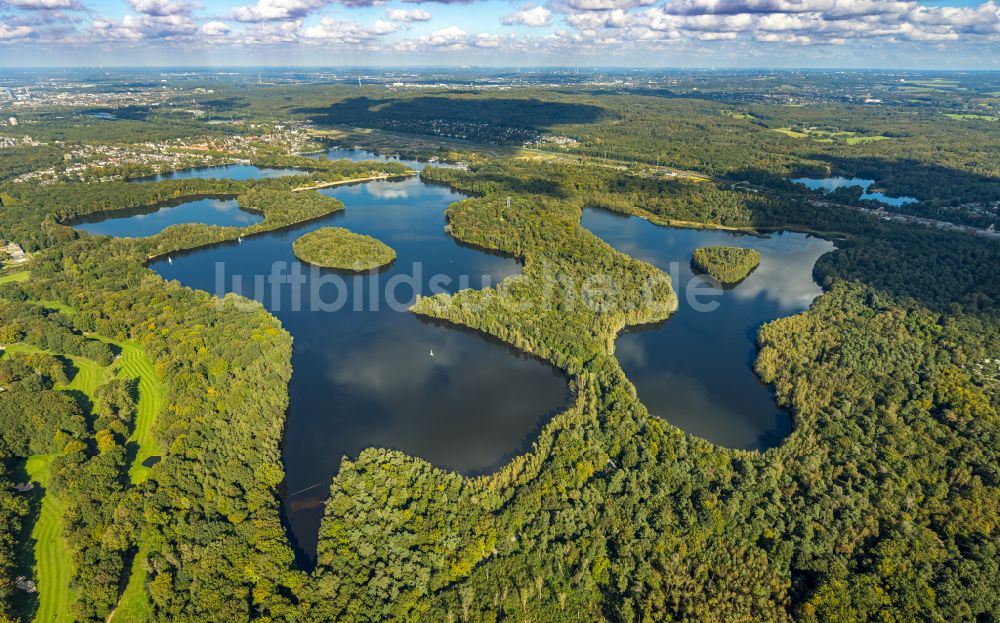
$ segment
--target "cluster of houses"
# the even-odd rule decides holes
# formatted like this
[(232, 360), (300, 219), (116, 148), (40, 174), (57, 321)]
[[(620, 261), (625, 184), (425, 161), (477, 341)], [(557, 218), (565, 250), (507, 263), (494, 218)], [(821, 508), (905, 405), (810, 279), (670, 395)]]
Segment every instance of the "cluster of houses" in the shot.
[(579, 145), (579, 141), (570, 137), (565, 136), (543, 135), (527, 141), (523, 144), (525, 148), (539, 147), (544, 147), (553, 146), (567, 148)]
[(117, 90), (94, 90), (87, 84), (70, 81), (50, 80), (38, 84), (0, 88), (0, 104), (9, 109), (26, 110), (35, 110), (54, 106), (71, 107), (117, 107), (151, 105), (158, 104), (184, 94), (185, 90), (177, 88), (169, 88), (164, 85), (156, 87), (125, 88)]
[[(314, 147), (308, 126), (301, 124), (262, 126), (251, 124), (248, 128), (257, 132), (208, 140), (194, 141), (180, 139), (166, 142), (146, 142), (129, 145), (66, 145), (54, 143), (64, 147), (63, 161), (56, 165), (27, 172), (12, 179), (16, 184), (34, 181), (49, 184), (62, 180), (103, 181), (122, 178), (114, 171), (131, 166), (149, 167), (149, 174), (198, 166), (211, 166), (225, 164), (244, 164), (264, 146), (279, 146), (290, 152), (302, 152)], [(10, 139), (10, 146), (25, 143), (19, 139)], [(0, 136), (0, 147), (4, 147), (5, 137)]]
[(19, 137), (13, 136), (0, 136), (0, 148), (10, 148), (20, 146), (38, 146), (44, 144), (34, 139), (29, 135), (24, 135)]

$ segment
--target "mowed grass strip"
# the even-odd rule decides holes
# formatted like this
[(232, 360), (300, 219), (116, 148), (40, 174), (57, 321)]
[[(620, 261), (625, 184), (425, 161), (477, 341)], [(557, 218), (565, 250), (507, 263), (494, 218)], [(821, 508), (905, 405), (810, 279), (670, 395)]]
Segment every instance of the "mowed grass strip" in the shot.
[[(47, 489), (43, 497), (40, 513), (32, 531), (32, 536), (34, 540), (35, 568), (39, 600), (38, 607), (34, 621), (38, 623), (57, 623), (70, 622), (69, 607), (73, 599), (70, 584), (72, 573), (71, 559), (61, 535), (63, 523), (63, 506), (59, 499)], [(31, 479), (46, 488), (50, 476), (51, 463), (56, 455), (34, 455), (27, 460), (26, 469)]]
[[(57, 389), (80, 391), (91, 399), (98, 388), (114, 376), (139, 379), (137, 415), (132, 434), (127, 442), (136, 444), (137, 452), (128, 473), (131, 481), (135, 485), (147, 480), (149, 469), (141, 464), (151, 456), (161, 454), (151, 431), (164, 403), (167, 387), (159, 380), (152, 360), (140, 345), (129, 341), (119, 341), (89, 333), (88, 337), (114, 344), (121, 349), (120, 357), (109, 367), (104, 367), (88, 358), (67, 355), (76, 371), (69, 384)], [(55, 623), (70, 622), (69, 607), (73, 599), (70, 583), (73, 572), (70, 558), (61, 537), (63, 508), (57, 497), (46, 491), (39, 518), (34, 528), (36, 571), (39, 593), (39, 608), (34, 619), (36, 623)], [(118, 606), (109, 620), (133, 623), (148, 620), (151, 610), (145, 588), (146, 572), (143, 564), (144, 554), (141, 548), (133, 563), (129, 579)], [(29, 475), (44, 487), (48, 480), (49, 468), (54, 455), (29, 457)], [(45, 352), (40, 348), (25, 344), (15, 344), (8, 347), (11, 352)]]
[(60, 389), (71, 390), (76, 390), (84, 393), (87, 397), (92, 399), (98, 387), (106, 383), (110, 376), (110, 370), (89, 359), (73, 356), (69, 357), (77, 371), (70, 383), (64, 387), (60, 387)]
[(30, 271), (24, 270), (26, 271), (22, 271), (10, 273), (4, 275), (0, 275), (0, 284), (11, 282), (23, 282), (27, 280), (30, 276)]
[[(28, 458), (26, 469), (31, 479), (46, 489), (39, 517), (32, 531), (35, 542), (35, 576), (38, 582), (39, 605), (34, 621), (38, 623), (55, 623), (70, 622), (69, 606), (73, 600), (70, 584), (73, 573), (71, 558), (62, 537), (63, 515), (63, 504), (47, 487), (54, 455), (36, 455)], [(97, 388), (107, 380), (110, 374), (108, 369), (87, 358), (72, 356), (66, 356), (77, 370), (69, 384), (58, 389), (79, 391), (92, 398)], [(24, 352), (43, 352), (39, 348), (26, 345), (15, 345), (12, 349)]]
[(132, 567), (128, 582), (120, 598), (117, 606), (109, 618), (109, 623), (141, 623), (149, 620), (152, 615), (152, 609), (145, 591), (145, 585), (147, 574), (144, 564), (145, 553), (142, 547), (132, 562)]
[[(129, 341), (115, 341), (94, 334), (92, 337), (116, 344), (121, 350), (121, 355), (114, 365), (119, 378), (139, 378), (138, 388), (139, 398), (133, 432), (127, 442), (137, 444), (137, 452), (129, 469), (129, 477), (133, 484), (143, 483), (148, 477), (150, 469), (142, 464), (149, 456), (160, 456), (161, 452), (152, 433), (154, 425), (163, 405), (168, 388), (158, 377), (152, 360), (140, 345)], [(146, 570), (144, 565), (145, 551), (140, 542), (139, 551), (133, 560), (128, 581), (115, 609), (109, 618), (109, 622), (138, 623), (149, 620), (152, 611), (145, 588)]]
[(166, 385), (161, 382), (155, 371), (154, 363), (142, 347), (132, 342), (115, 342), (122, 350), (120, 358), (117, 363), (119, 374), (129, 378), (139, 378), (139, 399), (137, 407), (137, 416), (133, 432), (128, 441), (137, 444), (138, 451), (129, 471), (130, 479), (134, 485), (147, 480), (149, 469), (141, 464), (151, 456), (159, 456), (161, 452), (156, 443), (152, 433), (153, 427), (163, 405), (167, 389)]

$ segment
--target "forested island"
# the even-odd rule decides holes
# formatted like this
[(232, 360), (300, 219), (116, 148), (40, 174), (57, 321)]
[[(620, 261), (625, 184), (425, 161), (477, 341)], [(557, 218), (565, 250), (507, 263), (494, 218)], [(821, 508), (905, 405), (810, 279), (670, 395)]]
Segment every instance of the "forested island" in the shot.
[(390, 247), (373, 237), (352, 232), (343, 228), (325, 227), (301, 236), (293, 244), (293, 250), (296, 257), (303, 261), (320, 267), (351, 271), (365, 271), (386, 266), (395, 260), (396, 252)]
[[(74, 114), (62, 101), (18, 113), (21, 125), (0, 130), (16, 147), (0, 149), (0, 237), (31, 254), (0, 281), (0, 621), (309, 621), (804, 621), (994, 621), (1000, 611), (1000, 281), (1000, 246), (985, 228), (997, 220), (1000, 137), (994, 127), (1000, 82), (988, 73), (878, 75), (844, 72), (676, 73), (602, 77), (591, 84), (477, 89), (463, 73), (448, 87), (393, 88), (305, 79), (301, 72), (267, 85), (255, 75), (186, 83), (177, 106), (115, 106), (116, 121)], [(496, 285), (421, 297), (409, 311), (448, 330), (467, 328), (556, 367), (569, 381), (570, 399), (533, 434), (531, 448), (469, 477), (391, 448), (366, 448), (317, 485), (324, 513), (314, 565), (298, 558), (282, 518), (282, 443), (288, 420), (294, 342), (279, 320), (260, 303), (232, 294), (219, 298), (160, 277), (148, 262), (205, 246), (230, 244), (353, 208), (309, 188), (328, 182), (409, 174), (400, 163), (300, 156), (324, 139), (463, 163), (423, 168), (421, 179), (468, 196), (441, 207), (440, 226), (459, 242), (517, 258), (524, 270)], [(812, 270), (824, 291), (806, 311), (767, 323), (755, 334), (754, 370), (792, 420), (792, 433), (764, 453), (712, 445), (648, 411), (615, 356), (614, 338), (629, 327), (666, 321), (684, 300), (667, 273), (602, 241), (579, 224), (588, 207), (680, 226), (744, 232), (805, 231), (837, 243)], [(73, 218), (206, 196), (234, 198), (264, 219), (242, 228), (183, 223), (141, 240), (90, 235), (72, 228)], [(890, 192), (921, 197), (920, 203), (877, 211), (848, 192), (818, 197), (784, 179), (793, 174), (865, 176)], [(295, 168), (297, 174), (271, 179), (128, 180), (177, 167), (235, 162)], [(708, 257), (721, 279), (745, 273), (751, 261), (726, 251)], [(107, 82), (116, 94), (162, 90), (158, 75)], [(888, 219), (896, 213), (983, 228), (980, 234)], [(355, 383), (404, 380), (412, 365), (400, 373), (349, 370)], [(419, 352), (427, 371), (442, 358)], [(21, 140), (27, 126), (38, 146)]]
[(693, 267), (698, 271), (711, 276), (726, 286), (733, 286), (745, 279), (760, 263), (761, 258), (759, 252), (753, 249), (728, 246), (701, 247), (694, 251), (691, 262)]

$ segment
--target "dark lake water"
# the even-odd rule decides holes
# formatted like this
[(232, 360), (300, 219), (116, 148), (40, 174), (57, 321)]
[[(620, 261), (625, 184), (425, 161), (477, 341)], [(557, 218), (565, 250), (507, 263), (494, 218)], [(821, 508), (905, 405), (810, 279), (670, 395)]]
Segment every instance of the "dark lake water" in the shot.
[[(235, 199), (215, 199), (211, 198), (163, 205), (152, 208), (137, 210), (133, 209), (82, 217), (73, 222), (74, 227), (95, 234), (123, 237), (143, 237), (157, 234), (170, 225), (189, 223), (203, 223), (211, 225), (243, 227), (264, 220), (259, 213), (242, 210)], [(252, 165), (222, 165), (224, 166), (191, 168), (133, 180), (131, 182), (157, 181), (198, 178), (243, 180), (260, 179), (303, 174), (303, 170), (291, 169), (260, 168)], [(346, 159), (357, 161), (373, 159), (403, 163), (419, 171), (426, 163), (382, 157), (364, 150), (334, 148), (327, 151), (305, 154), (312, 158), (326, 156), (332, 159)]]
[[(487, 472), (529, 448), (539, 430), (566, 402), (568, 390), (565, 377), (550, 366), (481, 334), (425, 320), (407, 311), (415, 292), (455, 291), (463, 287), (488, 287), (522, 270), (516, 260), (462, 246), (444, 232), (446, 206), (463, 197), (446, 187), (411, 179), (329, 188), (321, 192), (342, 200), (346, 210), (301, 226), (173, 256), (150, 266), (163, 277), (219, 295), (233, 291), (262, 301), (294, 337), (289, 410), (283, 448), (286, 477), (284, 498), (286, 518), (302, 555), (313, 556), (324, 500), (343, 456), (354, 457), (367, 446), (395, 448), (465, 474)], [(395, 249), (399, 257), (387, 270), (373, 274), (349, 275), (299, 264), (292, 252), (292, 242), (305, 233), (326, 226), (339, 226), (378, 238)], [(297, 289), (287, 285), (275, 293), (268, 287), (255, 288), (255, 279), (264, 279), (276, 268), (284, 274), (300, 270), (303, 283)], [(202, 205), (202, 217), (211, 217), (211, 207)], [(374, 156), (354, 151), (356, 159)], [(119, 224), (129, 232), (134, 225)], [(185, 222), (205, 222), (197, 217)]]
[[(427, 163), (411, 160), (401, 159), (397, 157), (386, 157), (378, 155), (366, 150), (335, 147), (324, 151), (304, 154), (302, 155), (312, 158), (318, 158), (322, 156), (326, 156), (330, 159), (348, 159), (356, 162), (358, 161), (374, 159), (389, 162), (400, 162), (416, 170), (422, 169)], [(435, 163), (434, 166), (443, 166), (439, 163)]]
[(872, 200), (896, 207), (918, 202), (918, 198), (907, 196), (893, 197), (880, 192), (869, 192), (870, 187), (875, 184), (875, 180), (859, 178), (831, 177), (827, 178), (794, 178), (789, 181), (801, 184), (813, 190), (821, 190), (825, 192), (830, 192), (839, 188), (852, 187), (862, 187), (861, 199)]
[(181, 202), (175, 205), (166, 205), (140, 210), (126, 210), (89, 216), (77, 220), (73, 223), (74, 227), (90, 233), (120, 237), (143, 237), (157, 234), (170, 225), (186, 223), (203, 223), (211, 225), (244, 227), (262, 221), (263, 217), (260, 213), (243, 210), (235, 199), (221, 199), (207, 198), (198, 200)]
[(199, 167), (174, 171), (152, 176), (132, 179), (131, 182), (163, 181), (198, 178), (243, 180), (256, 179), (261, 179), (304, 174), (302, 170), (287, 168), (263, 168), (252, 165), (233, 164), (213, 167)]
[[(663, 323), (627, 329), (616, 339), (616, 356), (647, 408), (685, 431), (729, 448), (764, 449), (778, 444), (791, 430), (790, 417), (776, 406), (772, 391), (760, 381), (751, 368), (756, 357), (756, 332), (763, 323), (804, 310), (822, 290), (812, 279), (812, 268), (819, 256), (835, 248), (831, 242), (805, 234), (786, 232), (759, 237), (715, 231), (660, 227), (640, 218), (624, 216), (603, 210), (585, 209), (582, 224), (618, 250), (655, 265), (671, 275), (679, 300), (678, 311)], [(708, 279), (694, 275), (689, 263), (694, 249), (710, 245), (727, 245), (758, 249), (762, 257), (760, 266), (736, 287), (726, 290), (713, 288), (718, 296), (697, 296), (695, 303), (719, 304), (711, 311), (700, 311), (701, 305), (693, 306), (686, 295), (709, 288)]]
[[(428, 321), (406, 311), (416, 292), (488, 287), (522, 269), (515, 260), (462, 246), (444, 232), (446, 205), (462, 197), (448, 188), (412, 179), (329, 188), (321, 192), (345, 202), (345, 211), (293, 228), (173, 256), (150, 265), (161, 276), (219, 295), (233, 291), (262, 301), (294, 337), (289, 411), (282, 452), (285, 465), (284, 513), (302, 556), (313, 556), (324, 501), (341, 460), (371, 446), (395, 448), (465, 474), (487, 472), (528, 448), (539, 430), (567, 399), (566, 379), (551, 367), (480, 334)], [(665, 323), (626, 332), (617, 339), (616, 354), (650, 410), (689, 432), (730, 447), (763, 448), (776, 444), (790, 429), (788, 416), (776, 408), (771, 393), (752, 373), (755, 332), (762, 322), (804, 310), (821, 291), (811, 278), (812, 264), (833, 244), (804, 234), (784, 233), (761, 238), (706, 231), (664, 228), (604, 211), (585, 210), (583, 224), (618, 249), (671, 271), (680, 299), (680, 310)], [(325, 226), (338, 226), (376, 237), (395, 249), (399, 259), (382, 272), (349, 275), (302, 265), (292, 256), (292, 243), (303, 234)], [(745, 282), (715, 298), (720, 305), (714, 312), (696, 312), (685, 300), (686, 286), (694, 280), (689, 263), (694, 248), (711, 244), (750, 246), (762, 252), (762, 264)], [(206, 200), (81, 226), (86, 230), (115, 235), (149, 235), (176, 221), (239, 224), (216, 219), (248, 217), (232, 201)], [(245, 168), (220, 167), (183, 172), (188, 176), (249, 175)], [(291, 274), (301, 283), (271, 290), (267, 276)], [(356, 150), (332, 150), (329, 157), (372, 158), (373, 154)], [(417, 170), (424, 164), (402, 161)]]

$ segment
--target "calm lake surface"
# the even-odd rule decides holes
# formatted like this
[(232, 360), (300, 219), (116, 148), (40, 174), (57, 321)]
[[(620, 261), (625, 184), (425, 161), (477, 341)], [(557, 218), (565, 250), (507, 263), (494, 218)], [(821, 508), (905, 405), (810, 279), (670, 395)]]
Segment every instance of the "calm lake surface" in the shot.
[[(427, 163), (403, 159), (393, 156), (387, 157), (378, 155), (366, 150), (347, 148), (335, 147), (324, 151), (302, 154), (307, 157), (317, 159), (324, 155), (330, 159), (348, 159), (356, 162), (364, 160), (377, 160), (387, 162), (400, 162), (416, 170), (421, 170)], [(442, 163), (434, 163), (434, 166), (448, 166)]]
[(235, 199), (221, 199), (207, 198), (197, 200), (139, 210), (129, 210), (93, 215), (76, 220), (72, 225), (76, 228), (94, 234), (107, 235), (119, 237), (143, 237), (157, 234), (170, 225), (186, 223), (203, 223), (211, 225), (244, 227), (262, 221), (263, 217), (260, 213), (243, 210)]
[(856, 186), (862, 188), (862, 199), (878, 201), (896, 207), (918, 202), (917, 198), (908, 196), (892, 197), (880, 192), (869, 192), (868, 189), (874, 184), (875, 180), (859, 178), (831, 177), (822, 179), (806, 178), (796, 178), (789, 180), (795, 183), (801, 184), (813, 190), (821, 190), (825, 192), (830, 192), (839, 188)]
[[(726, 447), (762, 450), (778, 444), (791, 430), (790, 416), (775, 405), (772, 391), (760, 381), (751, 368), (756, 357), (756, 333), (763, 323), (804, 310), (822, 291), (812, 278), (812, 267), (821, 255), (835, 248), (831, 242), (804, 234), (788, 232), (759, 237), (715, 231), (660, 227), (640, 218), (594, 209), (585, 209), (582, 224), (618, 250), (652, 264), (670, 274), (679, 299), (678, 311), (663, 323), (627, 329), (616, 339), (616, 356), (647, 408), (685, 431)], [(691, 287), (707, 288), (708, 281), (692, 272), (689, 259), (696, 248), (711, 245), (725, 245), (753, 248), (761, 252), (761, 264), (749, 277), (732, 289), (716, 290), (717, 296), (698, 296), (697, 301), (718, 304), (714, 311), (699, 311), (686, 299)]]
[[(137, 210), (133, 209), (82, 217), (72, 222), (75, 228), (94, 234), (122, 237), (143, 237), (157, 234), (170, 225), (189, 223), (202, 223), (211, 225), (244, 227), (264, 220), (261, 214), (241, 209), (235, 199), (225, 200), (210, 198)], [(261, 179), (304, 174), (304, 170), (285, 168), (262, 168), (251, 165), (225, 165), (213, 167), (202, 167), (187, 169), (131, 180), (135, 182), (159, 181), (196, 178), (205, 179), (232, 179), (236, 180)], [(382, 161), (401, 162), (419, 171), (425, 163), (394, 158), (386, 158), (364, 150), (334, 148), (329, 150), (304, 155), (316, 159), (325, 156), (331, 159), (345, 159), (356, 161), (375, 159)], [(448, 166), (443, 163), (434, 166)]]
[[(522, 269), (515, 260), (462, 246), (444, 232), (446, 205), (463, 197), (449, 188), (412, 179), (336, 187), (321, 191), (344, 202), (345, 211), (301, 226), (174, 256), (150, 266), (163, 277), (219, 295), (233, 291), (262, 301), (294, 337), (289, 411), (283, 446), (286, 480), (283, 496), (285, 516), (303, 558), (314, 555), (323, 502), (343, 456), (354, 457), (367, 446), (395, 448), (467, 474), (488, 471), (528, 448), (539, 430), (564, 403), (568, 392), (564, 376), (548, 366), (483, 335), (429, 321), (406, 311), (416, 292), (488, 287)], [(790, 430), (789, 417), (775, 406), (770, 390), (752, 373), (755, 334), (761, 323), (805, 309), (820, 291), (810, 275), (815, 260), (834, 246), (829, 242), (802, 234), (784, 233), (762, 238), (707, 231), (665, 228), (605, 211), (587, 209), (582, 224), (620, 250), (670, 271), (680, 298), (680, 310), (663, 324), (626, 331), (616, 342), (617, 356), (648, 409), (691, 433), (729, 447), (764, 448), (777, 444)], [(382, 272), (348, 275), (302, 265), (292, 255), (291, 244), (303, 234), (325, 226), (339, 226), (378, 238), (398, 251), (398, 260)], [(713, 244), (754, 247), (762, 253), (762, 264), (746, 281), (714, 298), (720, 306), (712, 312), (696, 312), (685, 300), (686, 286), (694, 280), (689, 261), (694, 248)], [(228, 200), (202, 200), (79, 226), (90, 231), (115, 235), (149, 235), (176, 221), (244, 225), (223, 219), (255, 218)], [(276, 271), (302, 274), (302, 285), (277, 291), (254, 284)], [(254, 176), (244, 168), (216, 167), (182, 172), (190, 177)], [(378, 157), (360, 150), (330, 150), (329, 156), (358, 160)], [(401, 161), (418, 170), (423, 164)]]
[[(416, 290), (429, 294), (434, 275), (451, 280), (438, 288), (452, 293), (463, 287), (488, 287), (522, 270), (517, 261), (462, 246), (444, 232), (446, 205), (463, 197), (448, 188), (411, 179), (330, 188), (321, 192), (344, 201), (345, 211), (294, 228), (181, 254), (150, 266), (163, 277), (219, 295), (232, 291), (263, 301), (294, 337), (289, 409), (283, 447), (286, 476), (283, 510), (302, 556), (314, 556), (323, 502), (343, 456), (355, 458), (362, 449), (372, 446), (394, 448), (466, 474), (489, 471), (530, 447), (541, 427), (565, 404), (568, 391), (565, 377), (551, 367), (483, 335), (425, 320), (407, 311)], [(378, 238), (396, 250), (399, 258), (386, 270), (376, 274), (346, 275), (301, 264), (293, 257), (292, 242), (305, 233), (326, 226), (338, 226)], [(303, 275), (298, 311), (290, 286), (273, 295), (269, 286), (255, 291), (255, 278), (265, 279), (277, 265), (285, 274), (296, 269)], [(339, 298), (341, 307), (335, 311), (310, 311), (317, 302), (335, 308)], [(356, 158), (373, 158), (373, 154), (352, 153)]]
[(262, 179), (305, 174), (302, 170), (287, 168), (263, 168), (251, 165), (232, 164), (228, 165), (209, 167), (199, 167), (174, 171), (152, 176), (132, 179), (131, 182), (141, 182), (174, 180), (198, 178), (209, 179), (230, 179), (237, 180)]

